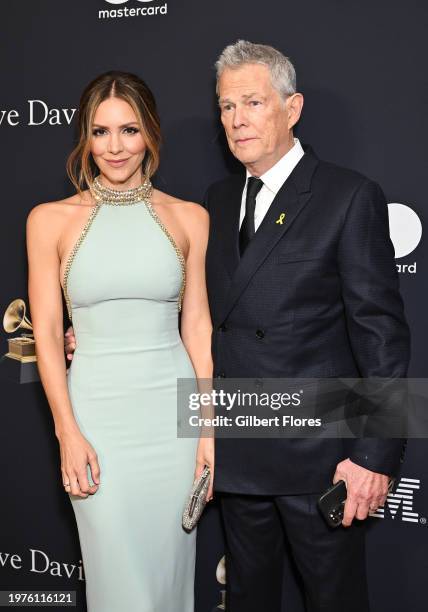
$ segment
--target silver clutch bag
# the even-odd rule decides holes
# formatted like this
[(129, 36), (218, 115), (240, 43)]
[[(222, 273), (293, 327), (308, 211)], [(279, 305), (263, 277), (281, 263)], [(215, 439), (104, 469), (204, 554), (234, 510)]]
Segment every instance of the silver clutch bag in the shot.
[(188, 499), (183, 512), (182, 519), (182, 526), (187, 531), (191, 531), (198, 521), (206, 505), (206, 496), (208, 491), (210, 480), (210, 471), (208, 466), (205, 466), (203, 471), (198, 479), (194, 482)]

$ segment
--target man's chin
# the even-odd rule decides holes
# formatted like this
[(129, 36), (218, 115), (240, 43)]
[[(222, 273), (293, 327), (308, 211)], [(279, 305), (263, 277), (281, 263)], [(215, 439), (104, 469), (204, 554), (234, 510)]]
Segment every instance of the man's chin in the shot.
[(237, 150), (235, 148), (235, 151), (233, 151), (233, 154), (238, 161), (247, 166), (247, 165), (251, 165), (257, 162), (258, 158), (258, 156), (247, 151)]

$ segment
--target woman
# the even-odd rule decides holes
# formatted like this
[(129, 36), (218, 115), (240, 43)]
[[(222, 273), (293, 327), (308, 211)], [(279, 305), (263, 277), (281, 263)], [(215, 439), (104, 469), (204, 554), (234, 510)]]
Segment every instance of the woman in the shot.
[[(83, 91), (79, 111), (79, 142), (68, 159), (67, 170), (77, 194), (63, 200), (41, 204), (31, 209), (26, 226), (29, 267), (29, 296), (41, 380), (51, 407), (60, 448), (63, 485), (69, 495), (76, 517), (86, 578), (88, 612), (116, 612), (120, 610), (193, 612), (195, 533), (187, 534), (181, 529), (181, 514), (193, 479), (207, 463), (213, 471), (213, 445), (210, 439), (177, 439), (176, 378), (210, 378), (213, 374), (210, 348), (211, 328), (204, 274), (204, 261), (208, 232), (208, 215), (202, 207), (170, 196), (152, 188), (150, 180), (159, 163), (160, 127), (154, 97), (144, 82), (135, 75), (115, 71), (100, 75)], [(67, 377), (64, 360), (61, 286), (78, 346)], [(181, 309), (181, 339), (178, 330), (178, 314)]]

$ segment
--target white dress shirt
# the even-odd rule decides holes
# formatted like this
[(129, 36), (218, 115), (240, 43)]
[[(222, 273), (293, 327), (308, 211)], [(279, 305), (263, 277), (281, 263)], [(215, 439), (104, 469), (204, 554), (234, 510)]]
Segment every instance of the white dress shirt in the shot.
[[(294, 146), (270, 169), (259, 177), (264, 183), (256, 198), (255, 217), (254, 219), (256, 232), (272, 202), (280, 189), (304, 154), (304, 151), (299, 140), (300, 139), (294, 138)], [(251, 174), (247, 169), (245, 186), (242, 195), (239, 226), (240, 228), (245, 215), (246, 203), (247, 182)]]

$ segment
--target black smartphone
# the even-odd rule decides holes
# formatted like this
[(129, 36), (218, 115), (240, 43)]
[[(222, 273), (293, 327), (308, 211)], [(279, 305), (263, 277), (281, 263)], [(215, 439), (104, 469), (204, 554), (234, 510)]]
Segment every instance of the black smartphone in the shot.
[(346, 481), (340, 480), (339, 481), (323, 493), (318, 500), (318, 507), (326, 521), (331, 527), (336, 527), (340, 526), (343, 518), (344, 507), (347, 496), (347, 490), (345, 482)]

